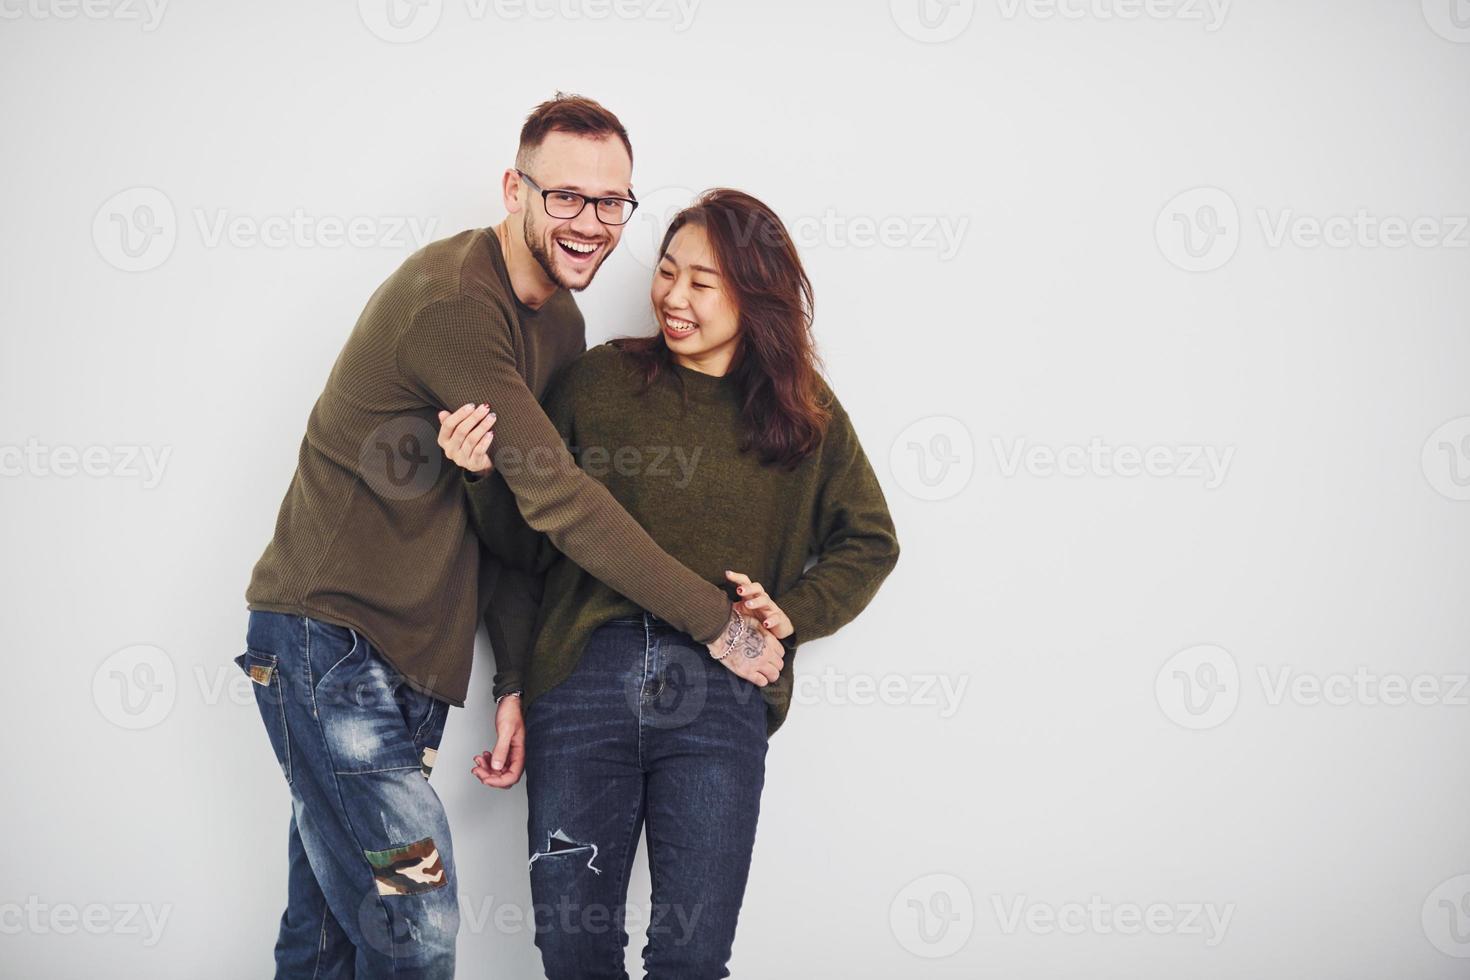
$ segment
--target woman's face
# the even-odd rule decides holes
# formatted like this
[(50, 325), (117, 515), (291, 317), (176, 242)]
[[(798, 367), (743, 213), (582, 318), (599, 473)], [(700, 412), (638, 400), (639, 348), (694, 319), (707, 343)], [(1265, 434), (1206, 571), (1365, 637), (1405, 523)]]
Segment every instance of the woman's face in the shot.
[(738, 311), (721, 277), (705, 229), (693, 224), (682, 227), (675, 234), (655, 271), (651, 291), (651, 301), (665, 340), (677, 363), (709, 374), (722, 375), (727, 372), (735, 350), (739, 332)]

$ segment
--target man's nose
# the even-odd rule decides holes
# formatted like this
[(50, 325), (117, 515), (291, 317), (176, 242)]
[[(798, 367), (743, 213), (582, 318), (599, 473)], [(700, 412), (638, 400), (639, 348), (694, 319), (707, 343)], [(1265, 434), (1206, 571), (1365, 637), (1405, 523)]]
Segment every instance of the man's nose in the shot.
[(582, 213), (572, 220), (571, 227), (574, 232), (586, 238), (600, 238), (604, 236), (603, 226), (596, 216), (594, 202), (588, 202)]

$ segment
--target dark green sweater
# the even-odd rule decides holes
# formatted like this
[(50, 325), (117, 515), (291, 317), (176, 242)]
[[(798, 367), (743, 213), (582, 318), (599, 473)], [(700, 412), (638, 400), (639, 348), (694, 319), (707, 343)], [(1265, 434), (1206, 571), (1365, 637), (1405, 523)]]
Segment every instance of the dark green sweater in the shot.
[[(739, 452), (739, 404), (734, 382), (676, 366), (643, 394), (630, 358), (607, 343), (583, 354), (552, 382), (545, 409), (583, 471), (602, 483), (668, 554), (735, 598), (723, 571), (741, 571), (763, 584), (796, 628), (787, 648), (831, 634), (858, 615), (897, 562), (899, 547), (885, 498), (844, 409), (831, 397), (832, 418), (822, 446), (791, 471), (761, 464), (755, 452)], [(611, 619), (640, 612), (638, 606), (561, 554), (519, 517), (502, 469), (518, 466), (533, 469), (547, 463), (501, 455), (492, 476), (470, 483), (469, 502), (473, 521), (491, 552), (514, 567), (546, 571), (544, 597), (524, 671), (526, 704), (570, 676), (593, 629)], [(784, 721), (791, 699), (793, 656), (788, 655), (782, 677), (764, 689), (771, 733)]]

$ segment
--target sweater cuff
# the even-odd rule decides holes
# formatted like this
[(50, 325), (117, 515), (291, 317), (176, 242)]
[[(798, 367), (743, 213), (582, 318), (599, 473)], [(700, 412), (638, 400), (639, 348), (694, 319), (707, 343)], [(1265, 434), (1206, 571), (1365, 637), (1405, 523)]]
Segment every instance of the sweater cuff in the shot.
[(712, 603), (707, 613), (701, 609), (701, 614), (706, 617), (696, 623), (692, 623), (688, 634), (698, 642), (708, 645), (723, 636), (732, 611), (732, 603), (719, 587), (715, 586), (720, 595), (719, 603)]
[(821, 627), (816, 600), (805, 593), (792, 591), (784, 597), (776, 597), (774, 601), (786, 614), (793, 627), (793, 634), (784, 642), (794, 647), (797, 643), (808, 642), (820, 638), (826, 634)]
[(496, 675), (493, 685), (493, 696), (497, 704), (501, 699), (510, 694), (521, 693), (525, 687), (519, 672), (503, 672)]

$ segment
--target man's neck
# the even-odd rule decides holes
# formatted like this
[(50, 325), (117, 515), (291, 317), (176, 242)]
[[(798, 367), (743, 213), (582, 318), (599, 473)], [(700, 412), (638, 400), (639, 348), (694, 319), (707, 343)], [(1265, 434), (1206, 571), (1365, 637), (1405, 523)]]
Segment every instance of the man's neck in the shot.
[(512, 288), (518, 300), (529, 309), (538, 309), (558, 288), (546, 275), (544, 270), (531, 254), (523, 239), (511, 225), (511, 216), (507, 216), (494, 230), (511, 282)]

